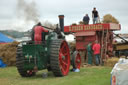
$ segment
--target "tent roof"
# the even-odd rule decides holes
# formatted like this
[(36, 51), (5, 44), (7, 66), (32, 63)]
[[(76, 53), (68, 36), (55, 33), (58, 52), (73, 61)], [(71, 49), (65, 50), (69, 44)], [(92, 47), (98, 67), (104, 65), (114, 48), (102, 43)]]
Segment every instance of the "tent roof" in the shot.
[(0, 34), (0, 43), (7, 43), (15, 41), (14, 40), (9, 38), (5, 35), (1, 33)]

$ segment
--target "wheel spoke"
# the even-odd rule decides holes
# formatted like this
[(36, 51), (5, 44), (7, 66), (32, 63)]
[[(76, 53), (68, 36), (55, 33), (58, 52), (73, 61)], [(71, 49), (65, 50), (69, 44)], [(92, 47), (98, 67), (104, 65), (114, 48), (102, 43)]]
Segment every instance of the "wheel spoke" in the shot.
[(59, 55), (59, 59), (62, 59), (63, 54), (60, 52)]
[(67, 52), (63, 54), (66, 55), (64, 56), (68, 55), (68, 52)]
[(68, 52), (65, 52), (68, 50), (64, 48), (65, 49), (63, 49), (60, 51), (64, 54)]
[(62, 51), (66, 46), (64, 44), (61, 48)]
[(64, 68), (62, 67), (64, 66), (60, 66), (63, 73), (64, 72), (65, 72)]
[(68, 64), (62, 60), (63, 65), (67, 66)]

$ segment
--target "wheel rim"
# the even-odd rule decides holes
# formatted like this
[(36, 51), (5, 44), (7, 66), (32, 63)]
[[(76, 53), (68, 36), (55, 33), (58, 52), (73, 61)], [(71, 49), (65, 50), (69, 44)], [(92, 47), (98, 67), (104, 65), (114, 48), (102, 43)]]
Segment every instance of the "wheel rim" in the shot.
[(79, 70), (80, 68), (81, 62), (81, 58), (79, 53), (77, 53), (75, 62), (76, 64), (76, 66)]
[(70, 56), (68, 44), (65, 42), (67, 41), (63, 41), (61, 44), (59, 52), (59, 63), (61, 71), (63, 75), (67, 75), (69, 71), (70, 63)]

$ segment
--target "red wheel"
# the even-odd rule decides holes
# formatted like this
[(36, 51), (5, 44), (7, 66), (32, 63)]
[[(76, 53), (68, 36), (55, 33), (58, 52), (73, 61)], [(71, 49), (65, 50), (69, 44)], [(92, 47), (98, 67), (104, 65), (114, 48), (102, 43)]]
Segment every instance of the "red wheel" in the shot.
[(54, 40), (53, 42), (52, 40), (51, 47), (51, 51), (50, 62), (51, 68), (55, 76), (64, 76), (68, 74), (70, 65), (70, 54), (68, 45), (66, 41), (64, 40)]
[(70, 56), (69, 49), (68, 45), (66, 41), (63, 41), (61, 44), (61, 46), (59, 52), (59, 61), (61, 69), (63, 75), (67, 75), (69, 71), (70, 63)]
[(75, 63), (76, 63), (76, 67), (79, 69), (80, 69), (81, 61), (81, 57), (79, 53), (77, 53)]
[(76, 68), (80, 69), (81, 61), (81, 57), (79, 53), (80, 52), (75, 51), (73, 54), (72, 58), (72, 62), (73, 68), (78, 69)]

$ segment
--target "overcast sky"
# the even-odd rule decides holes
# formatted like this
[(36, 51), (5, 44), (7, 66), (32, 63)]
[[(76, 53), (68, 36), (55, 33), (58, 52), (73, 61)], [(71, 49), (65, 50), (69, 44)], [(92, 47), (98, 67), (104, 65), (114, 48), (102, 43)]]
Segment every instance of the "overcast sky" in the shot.
[[(39, 21), (43, 21), (43, 22), (47, 20), (52, 23), (54, 24), (58, 23), (58, 15), (60, 14), (64, 14), (65, 16), (65, 25), (69, 25), (73, 23), (77, 23), (82, 20), (83, 17), (86, 13), (89, 14), (90, 18), (91, 19), (90, 24), (92, 24), (92, 20), (91, 15), (93, 7), (96, 7), (99, 13), (101, 20), (105, 14), (111, 14), (116, 18), (117, 18), (120, 23), (122, 28), (120, 32), (123, 33), (128, 33), (128, 0), (24, 0), (28, 3), (30, 3), (33, 1), (35, 2), (35, 6), (37, 10), (38, 11), (36, 11), (39, 16)], [(35, 24), (31, 21), (27, 22), (27, 25), (24, 21), (24, 16), (23, 18), (21, 14), (19, 17), (17, 9), (17, 4), (18, 0), (0, 0), (0, 30), (9, 29), (19, 30), (21, 31), (31, 29), (32, 25), (34, 25)]]

